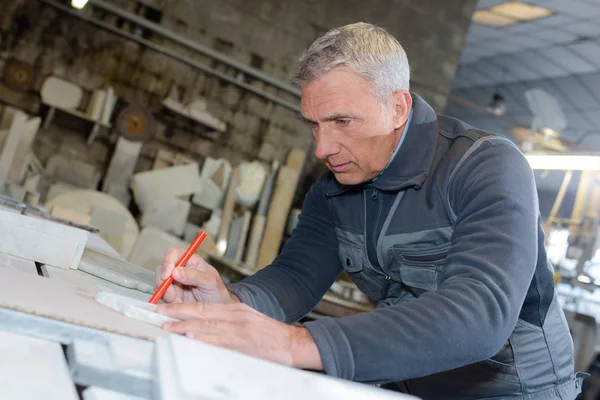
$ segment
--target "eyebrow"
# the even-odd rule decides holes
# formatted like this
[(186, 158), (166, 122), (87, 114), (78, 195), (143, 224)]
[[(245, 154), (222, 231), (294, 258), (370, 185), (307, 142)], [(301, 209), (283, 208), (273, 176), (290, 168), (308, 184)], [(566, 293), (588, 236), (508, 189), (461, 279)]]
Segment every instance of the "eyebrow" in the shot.
[[(356, 115), (352, 114), (336, 113), (333, 114), (325, 117), (321, 120), (324, 122), (334, 121), (340, 119), (352, 119), (357, 120), (362, 119)], [(312, 124), (317, 124), (317, 122), (307, 118), (305, 116), (301, 115), (301, 119), (307, 123)]]

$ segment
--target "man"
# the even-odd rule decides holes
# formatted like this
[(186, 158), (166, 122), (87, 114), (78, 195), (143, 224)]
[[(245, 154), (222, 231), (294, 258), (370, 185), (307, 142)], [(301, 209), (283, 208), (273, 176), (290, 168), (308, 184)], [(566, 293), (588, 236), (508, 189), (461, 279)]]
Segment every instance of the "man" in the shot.
[[(169, 288), (159, 312), (184, 320), (164, 326), (169, 331), (298, 368), (321, 370), (332, 376), (373, 384), (429, 399), (471, 399), (484, 398), (573, 399), (579, 393), (582, 377), (574, 374), (572, 343), (564, 316), (556, 297), (551, 273), (544, 248), (534, 178), (525, 158), (508, 139), (477, 130), (450, 117), (437, 117), (428, 104), (409, 90), (409, 65), (403, 48), (388, 32), (371, 24), (359, 23), (335, 29), (315, 41), (300, 58), (294, 80), (301, 87), (303, 117), (312, 128), (317, 145), (315, 154), (331, 170), (314, 184), (305, 199), (298, 225), (282, 252), (270, 266), (239, 283), (226, 286), (212, 267), (196, 255), (185, 268), (172, 269), (183, 249), (170, 249), (158, 274), (159, 282), (172, 272), (178, 284)], [(360, 289), (379, 304), (374, 311), (343, 318), (324, 318), (297, 326), (287, 325), (307, 315), (342, 271), (346, 270)]]

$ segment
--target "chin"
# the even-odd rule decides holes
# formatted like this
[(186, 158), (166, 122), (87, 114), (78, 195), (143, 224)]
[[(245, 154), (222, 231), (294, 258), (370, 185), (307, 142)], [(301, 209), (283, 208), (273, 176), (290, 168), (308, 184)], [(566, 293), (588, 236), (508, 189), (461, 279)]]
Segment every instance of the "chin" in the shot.
[(343, 185), (357, 185), (363, 182), (365, 180), (361, 177), (357, 176), (353, 174), (343, 173), (334, 173), (335, 179), (336, 177), (337, 182)]

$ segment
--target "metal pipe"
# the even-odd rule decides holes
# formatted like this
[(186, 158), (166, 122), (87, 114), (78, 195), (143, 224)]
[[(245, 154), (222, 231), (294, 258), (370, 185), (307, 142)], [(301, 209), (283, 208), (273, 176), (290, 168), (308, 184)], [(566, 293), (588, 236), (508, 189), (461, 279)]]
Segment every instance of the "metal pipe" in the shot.
[(301, 108), (299, 104), (290, 102), (270, 94), (238, 80), (203, 64), (154, 43), (105, 23), (90, 16), (77, 11), (67, 6), (59, 4), (52, 0), (38, 0), (43, 3), (47, 4), (70, 15), (77, 17), (91, 24), (117, 35), (140, 44), (146, 47), (163, 54), (185, 64), (217, 77), (222, 80), (240, 87), (246, 90), (295, 112), (301, 113)]
[(124, 10), (103, 0), (90, 0), (90, 4), (123, 18), (127, 19), (132, 22), (179, 44), (183, 45), (209, 57), (214, 59), (267, 83), (290, 94), (300, 97), (300, 92), (298, 88), (270, 76), (257, 69), (251, 67), (232, 58), (222, 54), (206, 46), (196, 42), (137, 15)]

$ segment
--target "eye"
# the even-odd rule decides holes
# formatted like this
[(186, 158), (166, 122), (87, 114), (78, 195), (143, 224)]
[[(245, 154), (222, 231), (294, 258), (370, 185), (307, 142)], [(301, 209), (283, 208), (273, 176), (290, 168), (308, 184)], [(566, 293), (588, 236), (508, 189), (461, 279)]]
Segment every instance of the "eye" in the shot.
[(335, 124), (341, 127), (344, 127), (348, 126), (351, 121), (349, 120), (351, 119), (337, 119), (335, 122), (337, 123)]

